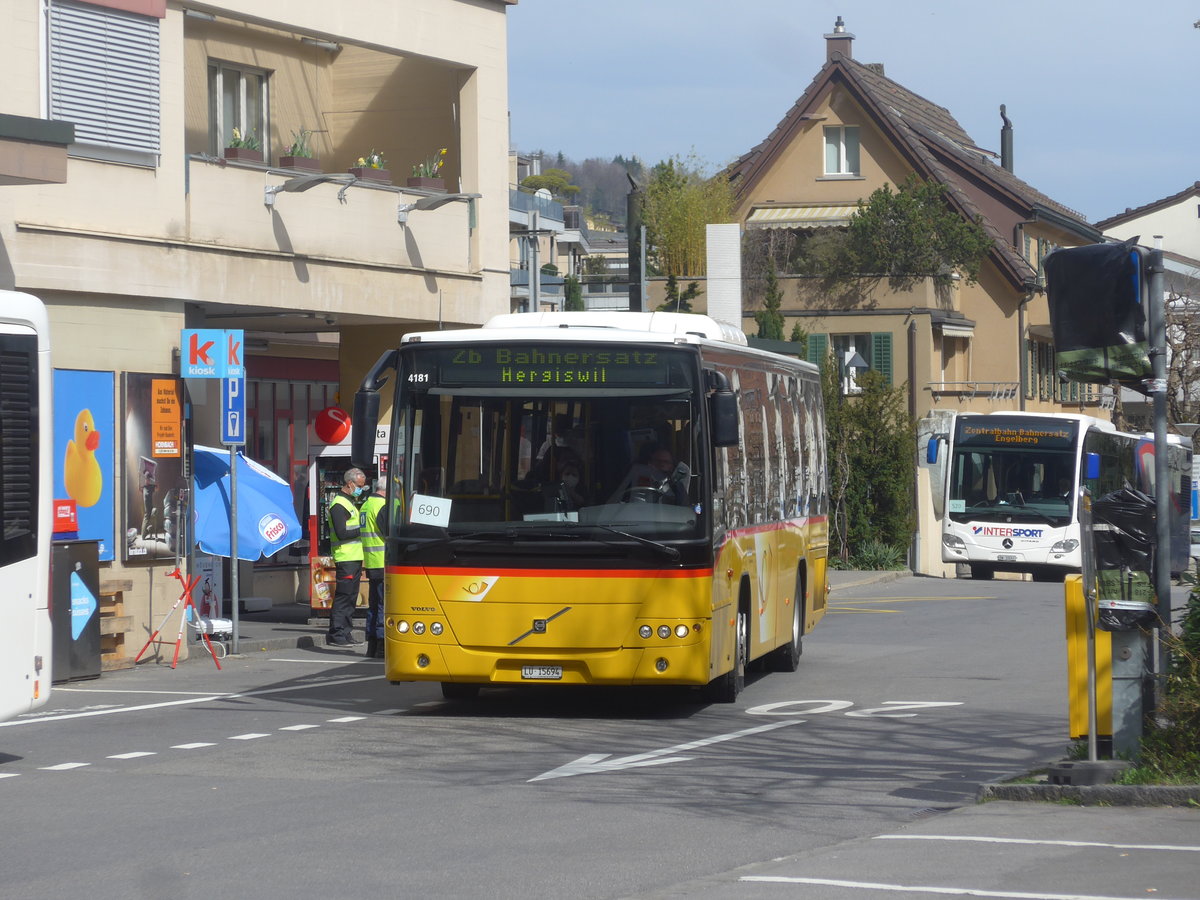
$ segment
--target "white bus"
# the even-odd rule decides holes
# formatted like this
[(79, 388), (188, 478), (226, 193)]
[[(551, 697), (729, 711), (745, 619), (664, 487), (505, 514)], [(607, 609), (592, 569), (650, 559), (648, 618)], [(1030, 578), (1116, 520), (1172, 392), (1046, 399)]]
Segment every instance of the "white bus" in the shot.
[(28, 294), (0, 291), (0, 519), (4, 528), (0, 538), (0, 676), (0, 721), (33, 709), (45, 703), (51, 688), (50, 551), (52, 497), (50, 456), (52, 436), (51, 376), (48, 317), (41, 302)]
[[(1000, 412), (985, 414), (958, 414), (950, 433), (931, 437), (926, 461), (935, 465), (945, 444), (945, 489), (942, 535), (942, 561), (968, 565), (972, 579), (990, 579), (997, 571), (1031, 573), (1035, 580), (1060, 581), (1066, 573), (1080, 571), (1081, 562), (1078, 487), (1087, 485), (1096, 497), (1125, 483), (1153, 496), (1154, 435), (1120, 433), (1111, 422), (1083, 415), (1018, 412)], [(1187, 567), (1191, 452), (1180, 437), (1172, 435), (1169, 448), (1172, 504), (1172, 573)], [(1089, 476), (1085, 463), (1086, 454), (1096, 454), (1095, 474)]]

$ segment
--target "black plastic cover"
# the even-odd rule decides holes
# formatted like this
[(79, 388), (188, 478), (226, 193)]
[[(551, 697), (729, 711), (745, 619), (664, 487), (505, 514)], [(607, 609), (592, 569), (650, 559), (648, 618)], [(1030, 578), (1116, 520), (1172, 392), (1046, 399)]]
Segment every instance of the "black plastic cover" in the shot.
[(1156, 507), (1154, 498), (1132, 488), (1123, 488), (1097, 498), (1093, 504), (1093, 532), (1100, 628), (1109, 631), (1127, 631), (1151, 626), (1156, 619), (1154, 583), (1153, 577), (1156, 545)]
[(1152, 375), (1142, 297), (1144, 251), (1131, 240), (1126, 242), (1099, 244), (1055, 250), (1044, 262), (1051, 323), (1060, 376), (1079, 382), (1106, 383), (1113, 381), (1146, 392), (1141, 382)]

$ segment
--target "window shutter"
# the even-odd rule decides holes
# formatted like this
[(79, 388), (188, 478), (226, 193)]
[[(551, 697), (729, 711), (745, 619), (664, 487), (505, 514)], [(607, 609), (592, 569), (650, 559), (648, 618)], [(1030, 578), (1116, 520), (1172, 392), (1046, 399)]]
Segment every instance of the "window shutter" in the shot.
[(819, 366), (824, 365), (828, 352), (828, 334), (809, 334), (807, 342), (807, 361), (811, 362)]
[(159, 43), (159, 19), (91, 5), (55, 0), (50, 9), (49, 34), (50, 118), (74, 123), (76, 142), (158, 154), (160, 150)]
[(887, 385), (891, 387), (893, 380), (893, 356), (892, 352), (893, 336), (890, 332), (880, 332), (871, 334), (871, 367), (885, 376)]

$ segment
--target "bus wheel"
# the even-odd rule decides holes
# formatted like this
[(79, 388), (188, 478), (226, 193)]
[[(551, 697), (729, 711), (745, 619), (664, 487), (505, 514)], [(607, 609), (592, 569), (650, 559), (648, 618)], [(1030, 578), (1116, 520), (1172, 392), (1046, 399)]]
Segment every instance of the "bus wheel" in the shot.
[(749, 645), (749, 631), (748, 616), (745, 610), (739, 609), (735, 623), (735, 655), (733, 669), (709, 683), (705, 692), (707, 701), (719, 703), (734, 703), (744, 687)]
[(785, 644), (775, 649), (768, 657), (771, 671), (784, 672), (796, 672), (803, 649), (802, 641), (803, 629), (803, 604), (800, 600), (803, 596), (803, 584), (798, 578), (796, 601), (793, 606), (792, 630), (790, 640)]
[(976, 565), (970, 565), (971, 578), (979, 580), (989, 580), (993, 578), (995, 573), (994, 569), (988, 566)]
[(441, 690), (444, 698), (450, 700), (462, 700), (473, 699), (477, 697), (480, 691), (480, 685), (468, 683), (441, 682)]

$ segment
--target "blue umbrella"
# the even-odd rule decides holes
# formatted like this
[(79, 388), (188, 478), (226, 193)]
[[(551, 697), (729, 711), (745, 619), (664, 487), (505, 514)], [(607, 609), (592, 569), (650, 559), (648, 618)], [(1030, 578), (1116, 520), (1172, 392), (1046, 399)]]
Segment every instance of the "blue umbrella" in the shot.
[[(237, 554), (239, 559), (251, 561), (273, 554), (302, 538), (303, 534), (294, 510), (291, 487), (284, 480), (254, 461), (247, 459), (239, 452), (237, 456)], [(204, 551), (215, 556), (230, 557), (230, 453), (226, 450), (196, 445), (194, 449), (194, 518), (196, 543)]]

